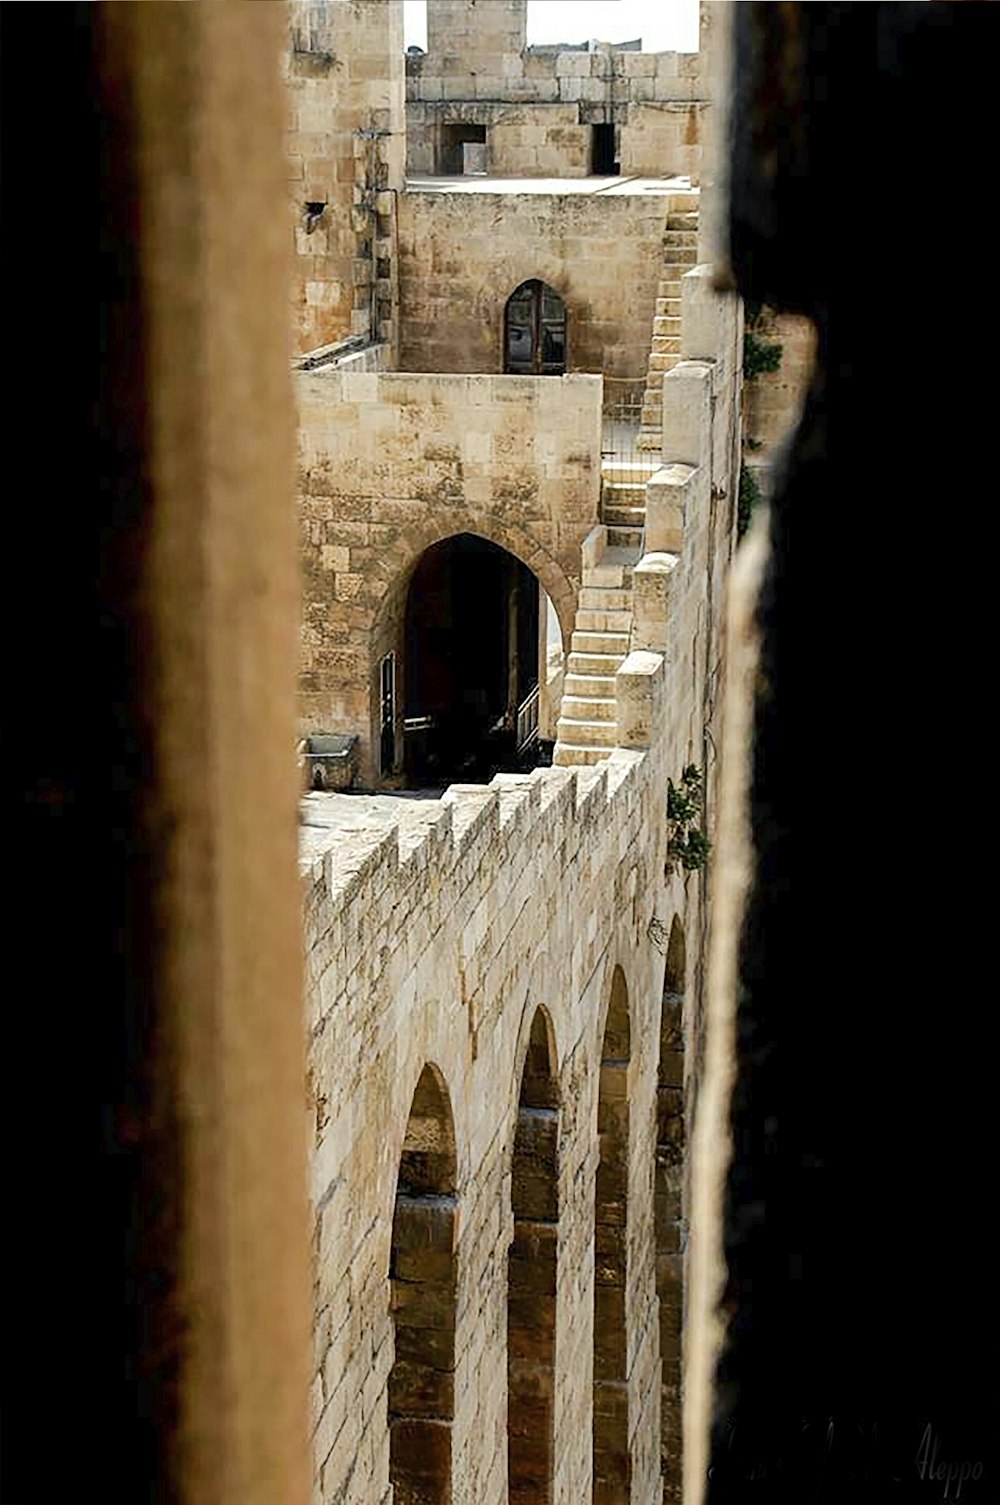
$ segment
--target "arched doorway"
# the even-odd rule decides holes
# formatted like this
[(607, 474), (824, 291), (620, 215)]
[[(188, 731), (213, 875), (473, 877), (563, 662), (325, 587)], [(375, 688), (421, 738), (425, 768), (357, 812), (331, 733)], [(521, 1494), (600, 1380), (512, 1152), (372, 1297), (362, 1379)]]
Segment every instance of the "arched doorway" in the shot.
[(595, 1212), (594, 1364), (593, 1373), (593, 1500), (596, 1505), (628, 1505), (631, 1489), (631, 1464), (628, 1419), (628, 1368), (626, 1310), (629, 1116), (627, 1083), (630, 1054), (630, 1031), (627, 985), (620, 967), (616, 967), (612, 979), (610, 1001), (601, 1055), (598, 1108), (599, 1162), (596, 1179)]
[(566, 370), (566, 308), (562, 298), (554, 289), (536, 278), (521, 284), (511, 295), (506, 304), (504, 327), (504, 369), (507, 374), (530, 375), (563, 375)]
[(454, 1413), (455, 1307), (456, 1158), (453, 1122), (447, 1090), (435, 1067), (424, 1066), (414, 1094), (402, 1150), (394, 1210), (390, 1262), (391, 1307), (394, 1325), (394, 1360), (388, 1383), (388, 1414), (390, 1433), (390, 1481), (398, 1504), (448, 1505), (451, 1500), (451, 1435)]
[(512, 1165), (511, 1195), (514, 1229), (508, 1264), (508, 1505), (549, 1505), (552, 1499), (555, 1331), (558, 1225), (558, 1090), (544, 1013), (539, 1007), (534, 1014), (522, 1077)]
[(430, 547), (419, 560), (410, 582), (405, 611), (404, 663), (405, 667), (404, 752), (406, 779), (412, 788), (458, 781), (486, 782), (497, 772), (532, 767), (537, 757), (539, 666), (546, 645), (540, 637), (539, 585), (531, 571), (509, 552), (476, 535), (459, 534)]

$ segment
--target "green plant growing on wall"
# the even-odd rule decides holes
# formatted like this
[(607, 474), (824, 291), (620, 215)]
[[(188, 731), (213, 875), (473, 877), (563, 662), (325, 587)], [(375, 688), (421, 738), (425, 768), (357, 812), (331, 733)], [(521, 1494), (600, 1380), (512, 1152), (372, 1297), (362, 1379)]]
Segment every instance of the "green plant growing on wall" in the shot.
[(737, 511), (737, 539), (742, 539), (749, 527), (754, 510), (760, 500), (760, 489), (753, 472), (743, 465), (740, 472)]
[(668, 825), (667, 859), (664, 876), (669, 876), (679, 868), (686, 872), (701, 870), (706, 864), (712, 846), (699, 824), (704, 806), (704, 777), (702, 769), (693, 763), (685, 767), (677, 784), (668, 779), (667, 817)]
[(765, 340), (748, 329), (744, 335), (743, 362), (743, 375), (746, 380), (752, 380), (762, 373), (775, 372), (780, 366), (784, 348), (780, 342)]

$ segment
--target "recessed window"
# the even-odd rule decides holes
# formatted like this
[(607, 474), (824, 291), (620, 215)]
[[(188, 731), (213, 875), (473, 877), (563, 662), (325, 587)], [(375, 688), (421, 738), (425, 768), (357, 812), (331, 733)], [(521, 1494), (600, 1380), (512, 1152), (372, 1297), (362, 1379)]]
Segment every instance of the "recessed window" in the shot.
[(438, 172), (443, 175), (458, 175), (485, 174), (487, 170), (487, 129), (485, 124), (462, 123), (442, 125), (440, 129)]
[(610, 176), (620, 174), (620, 164), (616, 159), (616, 127), (612, 124), (601, 123), (592, 126), (591, 153), (591, 170), (594, 175)]
[(555, 290), (538, 280), (531, 280), (518, 287), (508, 300), (505, 312), (505, 372), (509, 374), (536, 375), (563, 375), (566, 369), (566, 309), (563, 300)]

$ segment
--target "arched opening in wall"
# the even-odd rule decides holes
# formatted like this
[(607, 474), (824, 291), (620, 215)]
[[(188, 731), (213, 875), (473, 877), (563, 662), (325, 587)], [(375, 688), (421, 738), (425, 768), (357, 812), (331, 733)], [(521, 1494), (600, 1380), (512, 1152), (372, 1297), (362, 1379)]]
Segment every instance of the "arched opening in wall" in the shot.
[(511, 1193), (514, 1228), (508, 1263), (508, 1494), (509, 1505), (551, 1505), (553, 1485), (553, 1432), (558, 1210), (558, 1153), (559, 1119), (558, 1090), (546, 1019), (541, 1007), (534, 1014), (521, 1082), (513, 1156)]
[(546, 758), (539, 736), (540, 686), (548, 688), (548, 602), (533, 573), (512, 554), (483, 538), (461, 533), (432, 546), (421, 556), (411, 579), (406, 603), (404, 633), (404, 759), (406, 780), (411, 789), (459, 781), (486, 782), (497, 772), (529, 769)]
[(456, 1161), (453, 1122), (447, 1090), (435, 1067), (426, 1064), (417, 1083), (404, 1138), (394, 1208), (390, 1262), (390, 1280), (395, 1349), (388, 1385), (388, 1414), (390, 1434), (390, 1477), (396, 1505), (447, 1505), (451, 1500), (451, 1438), (454, 1414)]
[(684, 930), (679, 918), (674, 916), (669, 937), (663, 987), (657, 1093), (657, 1139), (654, 1202), (657, 1284), (659, 1303), (661, 1371), (661, 1471), (664, 1505), (681, 1501), (682, 1442), (681, 1437), (681, 1338), (683, 1315), (683, 1265), (682, 1242), (684, 1150), (685, 1127), (683, 1074), (684, 1066), (683, 1001), (686, 962)]
[(510, 296), (505, 307), (504, 330), (504, 371), (508, 374), (531, 375), (561, 375), (565, 373), (567, 360), (567, 320), (565, 302), (554, 289), (536, 278), (521, 284)]
[(599, 1163), (596, 1177), (593, 1406), (593, 1500), (596, 1505), (627, 1505), (631, 1487), (628, 1416), (626, 1302), (629, 1117), (627, 1083), (630, 1054), (630, 1029), (627, 985), (620, 967), (615, 967), (601, 1057), (598, 1107)]

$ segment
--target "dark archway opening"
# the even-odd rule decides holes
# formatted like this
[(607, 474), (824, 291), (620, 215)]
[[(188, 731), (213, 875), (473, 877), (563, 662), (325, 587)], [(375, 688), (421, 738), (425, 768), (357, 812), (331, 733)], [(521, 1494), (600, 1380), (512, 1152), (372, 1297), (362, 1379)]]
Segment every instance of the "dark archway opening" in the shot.
[(654, 1204), (661, 1367), (661, 1468), (663, 1505), (673, 1505), (681, 1500), (682, 1477), (681, 1392), (681, 1340), (684, 1300), (682, 1240), (684, 1158), (685, 1140), (683, 1000), (686, 968), (684, 930), (678, 917), (674, 916), (669, 937), (663, 988), (657, 1092), (657, 1137)]
[(629, 1111), (627, 1079), (630, 1056), (630, 1031), (627, 988), (621, 968), (615, 967), (600, 1067), (598, 1114), (600, 1156), (596, 1179), (593, 1408), (593, 1505), (627, 1505), (631, 1490), (631, 1463), (628, 1420), (628, 1367), (626, 1310)]
[(427, 1064), (422, 1071), (414, 1095), (402, 1151), (394, 1211), (390, 1263), (391, 1305), (394, 1324), (394, 1362), (389, 1378), (390, 1477), (396, 1505), (451, 1505), (452, 1424), (454, 1420), (456, 1168), (453, 1122), (446, 1089), (434, 1068)]
[(544, 1014), (539, 1008), (534, 1015), (521, 1083), (512, 1168), (512, 1206), (514, 1229), (508, 1264), (508, 1499), (511, 1505), (551, 1505), (553, 1484), (553, 1437), (558, 1223), (558, 1093)]
[(504, 369), (506, 374), (527, 375), (563, 375), (566, 370), (566, 306), (560, 295), (545, 283), (533, 278), (520, 285), (511, 295), (506, 304), (504, 336)]
[(458, 781), (486, 782), (497, 772), (531, 768), (537, 759), (539, 664), (539, 586), (534, 574), (510, 553), (479, 537), (463, 533), (430, 547), (420, 559), (410, 584), (405, 614), (405, 772), (411, 788)]

